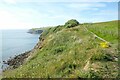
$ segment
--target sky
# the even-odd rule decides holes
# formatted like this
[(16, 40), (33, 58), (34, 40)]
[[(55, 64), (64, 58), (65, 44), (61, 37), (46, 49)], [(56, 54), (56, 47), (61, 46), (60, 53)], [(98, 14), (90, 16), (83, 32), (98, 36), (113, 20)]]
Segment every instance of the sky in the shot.
[(67, 21), (71, 19), (75, 19), (79, 21), (80, 23), (93, 22), (102, 22), (106, 21), (117, 20), (118, 18), (118, 0), (106, 0), (106, 2), (105, 2), (102, 0), (91, 0), (91, 3), (90, 0), (69, 0), (63, 1), (65, 0), (58, 1), (60, 0), (55, 1), (55, 0), (34, 0), (0, 0), (0, 29), (26, 29), (43, 27), (52, 26), (62, 25)]

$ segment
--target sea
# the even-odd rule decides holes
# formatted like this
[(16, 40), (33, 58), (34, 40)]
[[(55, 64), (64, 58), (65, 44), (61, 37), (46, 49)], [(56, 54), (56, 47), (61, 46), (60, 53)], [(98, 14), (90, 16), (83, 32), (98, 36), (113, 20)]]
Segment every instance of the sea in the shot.
[(40, 35), (41, 34), (32, 34), (28, 33), (27, 34), (28, 30), (0, 30), (0, 66), (4, 67), (5, 66), (7, 65), (2, 65), (2, 61), (6, 61), (11, 58), (15, 57), (15, 56), (30, 50), (34, 48), (34, 47), (37, 43), (39, 39)]

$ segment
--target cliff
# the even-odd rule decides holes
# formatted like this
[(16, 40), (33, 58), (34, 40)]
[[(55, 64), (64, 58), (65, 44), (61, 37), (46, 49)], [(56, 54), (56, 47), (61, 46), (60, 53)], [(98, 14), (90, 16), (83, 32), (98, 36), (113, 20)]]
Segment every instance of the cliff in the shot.
[[(74, 26), (68, 22), (68, 24), (64, 25), (54, 26), (56, 27), (45, 28), (39, 39), (39, 41), (31, 52), (29, 57), (27, 59), (26, 57), (26, 62), (17, 68), (16, 68), (12, 70), (7, 70), (3, 72), (3, 77), (6, 78), (62, 78), (109, 78), (117, 78), (118, 72), (118, 63), (117, 65), (118, 59), (117, 49), (118, 43), (117, 45), (118, 38), (117, 21), (113, 21), (109, 22), (105, 22), (88, 24), (79, 24), (75, 22), (71, 22), (77, 24)], [(101, 38), (106, 40), (108, 43), (105, 42), (91, 34), (91, 32), (92, 32)], [(106, 47), (110, 42), (111, 46)], [(102, 44), (101, 43), (107, 43), (105, 44), (100, 45)], [(69, 27), (66, 26), (69, 25)]]

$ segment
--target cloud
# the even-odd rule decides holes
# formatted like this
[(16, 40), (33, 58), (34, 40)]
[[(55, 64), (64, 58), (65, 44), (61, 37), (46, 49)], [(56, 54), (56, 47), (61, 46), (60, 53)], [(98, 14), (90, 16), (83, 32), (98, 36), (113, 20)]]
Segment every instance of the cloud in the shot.
[(70, 8), (73, 8), (81, 11), (86, 10), (98, 10), (98, 8), (105, 7), (106, 7), (106, 4), (102, 3), (95, 2), (87, 3), (89, 2), (85, 3), (86, 2), (82, 3), (84, 2), (80, 3), (74, 3), (68, 4), (69, 9)]
[(91, 15), (100, 16), (116, 16), (117, 18), (118, 14), (118, 11), (108, 10), (102, 10), (100, 11), (98, 12), (100, 13), (94, 13)]
[(17, 0), (3, 0), (3, 2), (10, 4), (16, 4)]
[[(5, 29), (15, 29), (24, 28), (22, 29), (37, 27), (49, 26), (53, 26), (57, 25), (62, 24), (68, 20), (73, 18), (78, 20), (80, 22), (89, 22), (100, 21), (104, 21), (108, 19), (112, 20), (113, 19), (117, 17), (113, 15), (115, 15), (117, 10), (107, 10), (106, 8), (108, 5), (109, 4), (103, 3), (99, 3), (95, 2), (91, 3), (86, 2), (88, 3), (83, 2), (79, 3), (57, 3), (59, 4), (53, 3), (30, 3), (18, 4), (19, 2), (19, 0), (14, 0), (14, 2), (11, 1), (10, 4), (16, 4), (14, 5), (4, 4), (0, 5), (0, 28)], [(114, 9), (113, 2), (111, 5), (110, 3), (109, 9)], [(107, 15), (107, 18), (105, 16), (103, 15)], [(109, 15), (105, 14), (108, 13), (109, 13)], [(104, 19), (105, 17), (106, 19)], [(114, 17), (111, 17), (112, 16)]]
[(102, 3), (99, 3), (93, 2), (91, 3), (73, 3), (69, 4), (69, 7), (74, 8), (82, 8), (95, 7), (106, 7), (106, 5)]
[[(67, 17), (66, 15), (62, 15), (55, 13), (54, 9), (52, 12), (52, 13), (47, 10), (46, 9), (43, 13), (42, 10), (37, 10), (30, 8), (13, 7), (12, 7), (7, 7), (3, 8), (0, 8), (0, 29), (28, 29), (34, 27), (39, 27), (48, 26), (53, 25), (51, 26), (57, 25), (60, 23), (56, 21), (55, 23), (55, 20), (62, 20), (62, 19)], [(50, 13), (52, 14), (49, 14)]]
[(10, 11), (6, 10), (0, 9), (0, 29), (19, 29), (26, 28), (26, 26), (32, 27), (31, 24), (32, 23), (27, 23), (19, 20), (16, 16), (17, 15), (12, 14)]

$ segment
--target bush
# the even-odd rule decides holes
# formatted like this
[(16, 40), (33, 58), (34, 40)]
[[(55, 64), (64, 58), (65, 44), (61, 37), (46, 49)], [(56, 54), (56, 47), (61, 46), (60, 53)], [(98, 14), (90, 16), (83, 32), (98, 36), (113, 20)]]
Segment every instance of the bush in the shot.
[(65, 27), (68, 28), (74, 27), (80, 24), (79, 23), (77, 20), (73, 19), (70, 19), (72, 20), (68, 20), (65, 24)]
[(55, 54), (63, 52), (65, 50), (65, 46), (60, 46), (53, 49), (53, 54)]

